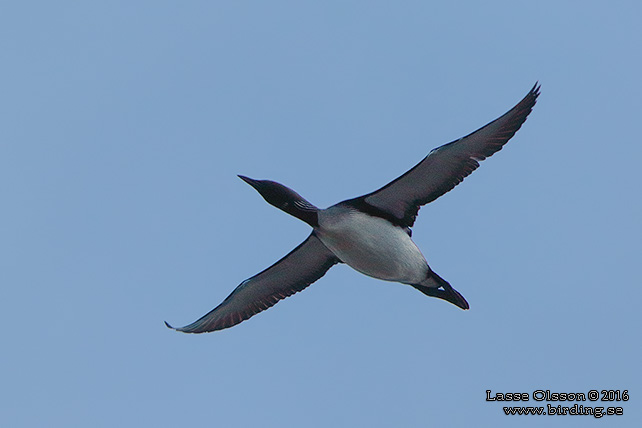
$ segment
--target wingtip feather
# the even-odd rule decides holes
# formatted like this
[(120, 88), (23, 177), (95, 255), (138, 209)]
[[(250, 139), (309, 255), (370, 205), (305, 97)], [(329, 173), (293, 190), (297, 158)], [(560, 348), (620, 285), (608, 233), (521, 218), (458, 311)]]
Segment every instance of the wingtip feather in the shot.
[(164, 325), (165, 324), (167, 328), (174, 330), (175, 330), (177, 329), (172, 326), (166, 321), (164, 321)]
[(541, 85), (539, 82), (540, 81), (536, 81), (532, 89), (530, 90), (529, 95), (532, 95), (536, 100), (539, 95), (540, 95)]

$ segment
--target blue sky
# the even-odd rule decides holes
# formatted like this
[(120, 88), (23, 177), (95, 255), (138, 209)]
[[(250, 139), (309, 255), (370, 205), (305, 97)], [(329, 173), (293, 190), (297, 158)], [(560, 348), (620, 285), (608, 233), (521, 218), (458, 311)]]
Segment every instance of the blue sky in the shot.
[[(0, 195), (3, 201), (0, 213), (0, 319), (4, 327), (0, 380), (0, 425), (16, 427), (210, 426), (331, 427), (516, 426), (640, 426), (640, 317), (642, 236), (639, 164), (642, 154), (638, 128), (641, 97), (640, 2), (467, 2), (293, 1), (249, 2), (212, 1), (68, 2), (6, 2), (0, 8)], [(538, 105), (515, 138), (456, 189), (421, 210), (412, 235), (434, 269), (466, 297), (472, 308), (466, 312), (408, 287), (368, 278), (340, 265), (313, 286), (232, 329), (205, 335), (183, 335), (164, 328), (163, 320), (182, 326), (212, 309), (243, 280), (278, 260), (308, 235), (308, 226), (266, 204), (237, 174), (280, 181), (321, 207), (374, 190), (409, 169), (433, 148), (467, 134), (504, 113), (524, 96), (537, 79), (543, 86)], [(485, 402), (485, 391), (501, 392), (629, 390), (623, 416), (595, 419), (589, 416), (503, 416), (502, 404)]]

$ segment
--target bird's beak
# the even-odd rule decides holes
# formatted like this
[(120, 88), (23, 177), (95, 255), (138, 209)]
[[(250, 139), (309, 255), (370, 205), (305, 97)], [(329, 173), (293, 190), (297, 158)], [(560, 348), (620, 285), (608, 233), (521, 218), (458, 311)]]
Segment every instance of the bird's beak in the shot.
[(259, 180), (255, 180), (248, 177), (242, 175), (238, 175), (238, 177), (256, 189), (257, 189), (257, 185), (259, 184)]

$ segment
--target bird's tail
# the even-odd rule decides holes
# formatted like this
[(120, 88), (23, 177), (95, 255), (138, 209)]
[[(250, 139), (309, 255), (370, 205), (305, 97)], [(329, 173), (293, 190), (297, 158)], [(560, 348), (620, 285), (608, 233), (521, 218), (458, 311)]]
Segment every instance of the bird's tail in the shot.
[(430, 271), (426, 279), (419, 284), (412, 284), (412, 286), (428, 296), (434, 297), (445, 300), (465, 310), (469, 309), (469, 305), (465, 298), (446, 281), (434, 272)]

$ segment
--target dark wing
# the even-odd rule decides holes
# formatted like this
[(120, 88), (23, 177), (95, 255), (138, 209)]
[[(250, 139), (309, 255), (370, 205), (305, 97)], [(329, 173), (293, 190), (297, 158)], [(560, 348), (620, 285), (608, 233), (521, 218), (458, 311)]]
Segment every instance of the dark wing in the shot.
[(186, 333), (199, 333), (215, 331), (231, 327), (272, 306), (282, 299), (302, 290), (323, 276), (339, 260), (316, 236), (313, 232), (305, 241), (284, 257), (273, 265), (260, 273), (242, 282), (221, 304), (204, 316), (193, 323), (181, 328), (175, 328), (166, 323), (168, 327)]
[(540, 88), (537, 82), (529, 93), (513, 108), (504, 115), (465, 137), (432, 150), (421, 162), (400, 177), (376, 191), (358, 198), (398, 219), (400, 224), (408, 227), (412, 226), (420, 207), (436, 199), (452, 189), (479, 166), (479, 162), (499, 151), (520, 128), (536, 103)]

